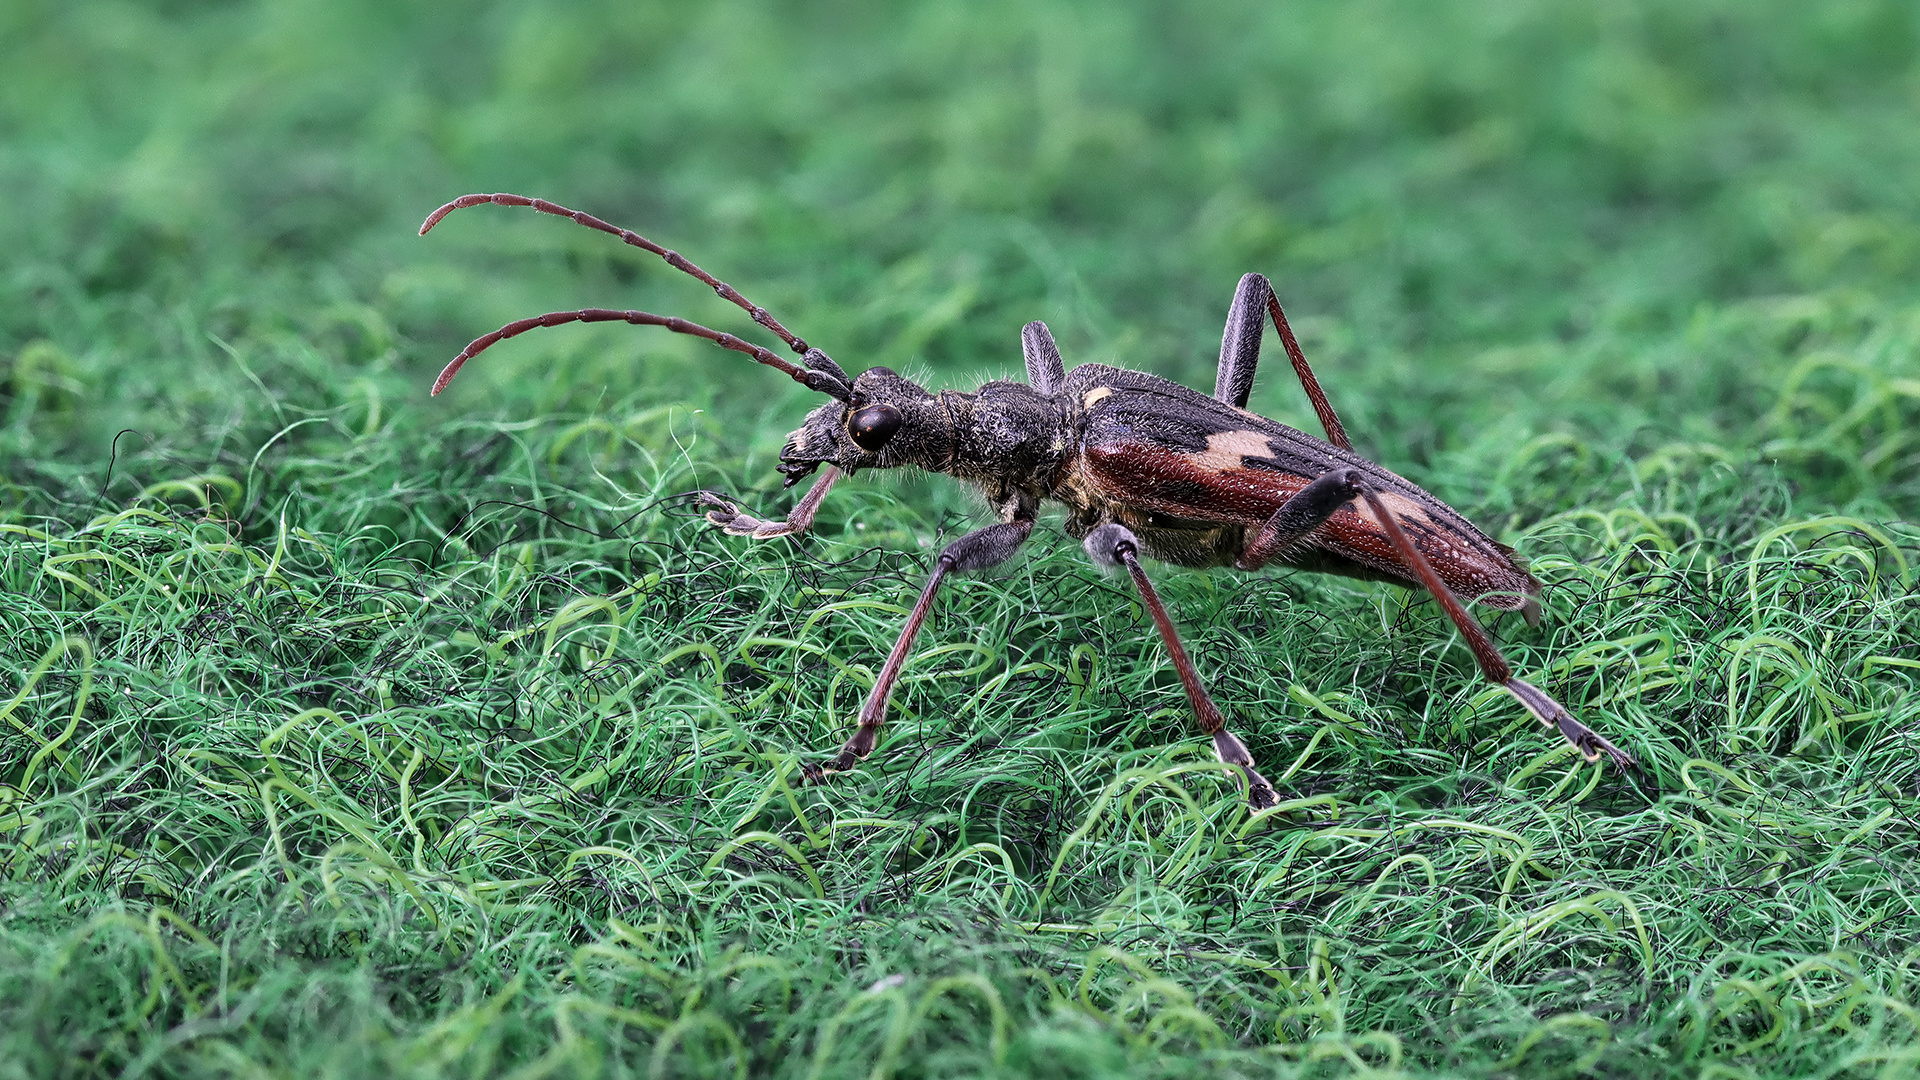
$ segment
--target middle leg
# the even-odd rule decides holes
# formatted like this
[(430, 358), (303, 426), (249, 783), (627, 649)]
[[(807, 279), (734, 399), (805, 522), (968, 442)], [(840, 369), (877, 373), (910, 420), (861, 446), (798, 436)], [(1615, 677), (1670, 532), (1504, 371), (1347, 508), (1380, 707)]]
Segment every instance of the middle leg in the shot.
[(1134, 534), (1121, 524), (1106, 524), (1095, 529), (1083, 540), (1086, 551), (1098, 565), (1125, 568), (1149, 611), (1188, 696), (1201, 730), (1212, 737), (1217, 759), (1239, 769), (1248, 784), (1247, 799), (1253, 811), (1275, 806), (1278, 800), (1272, 784), (1255, 769), (1249, 750), (1240, 739), (1227, 730), (1225, 718), (1206, 691), (1157, 593), (1138, 561), (1138, 541)]

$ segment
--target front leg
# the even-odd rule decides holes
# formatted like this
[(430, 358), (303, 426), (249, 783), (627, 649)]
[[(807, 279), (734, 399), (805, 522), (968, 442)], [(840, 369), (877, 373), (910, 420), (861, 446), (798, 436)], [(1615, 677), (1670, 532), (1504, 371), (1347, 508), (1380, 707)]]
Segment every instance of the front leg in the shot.
[(1088, 555), (1100, 566), (1125, 568), (1147, 607), (1186, 692), (1201, 730), (1212, 738), (1217, 759), (1238, 769), (1246, 781), (1249, 807), (1256, 811), (1277, 805), (1278, 799), (1271, 782), (1256, 770), (1249, 751), (1241, 739), (1225, 729), (1225, 718), (1206, 691), (1163, 605), (1138, 560), (1138, 540), (1125, 526), (1111, 523), (1092, 530), (1083, 542)]
[(836, 466), (827, 466), (820, 477), (783, 521), (767, 521), (749, 515), (737, 504), (713, 492), (699, 491), (699, 505), (707, 510), (705, 516), (708, 521), (729, 535), (766, 539), (782, 536), (798, 536), (810, 528), (820, 505), (841, 474)]
[(1030, 534), (1034, 523), (1031, 516), (975, 530), (948, 545), (936, 559), (934, 571), (920, 595), (859, 714), (857, 729), (832, 759), (823, 765), (803, 764), (803, 776), (810, 784), (819, 782), (831, 775), (849, 771), (874, 750), (891, 693), (914, 641), (948, 572), (982, 569), (999, 564), (1013, 555)]

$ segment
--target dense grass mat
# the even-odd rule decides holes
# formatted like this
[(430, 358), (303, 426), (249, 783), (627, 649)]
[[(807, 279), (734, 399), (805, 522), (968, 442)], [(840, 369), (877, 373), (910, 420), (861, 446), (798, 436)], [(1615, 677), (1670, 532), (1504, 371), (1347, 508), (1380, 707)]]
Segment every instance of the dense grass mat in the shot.
[[(1920, 619), (1920, 213), (1915, 14), (1899, 3), (1031, 5), (818, 11), (782, 4), (450, 6), (442, 12), (291, 2), (152, 6), (16, 4), (0, 10), (0, 274), (0, 1077), (182, 1075), (1905, 1076), (1920, 1068)], [(1549, 587), (1544, 625), (1495, 624), (1515, 667), (1643, 761), (1636, 775), (1585, 764), (1478, 676), (1435, 608), (1391, 587), (1296, 575), (1155, 571), (1200, 667), (1286, 802), (1256, 821), (1207, 749), (1138, 603), (1049, 524), (1005, 571), (952, 584), (910, 663), (880, 752), (858, 773), (803, 788), (796, 767), (839, 742), (940, 543), (979, 521), (969, 498), (929, 479), (843, 483), (804, 542), (728, 540), (695, 517), (686, 493), (710, 487), (781, 509), (772, 457), (812, 400), (743, 358), (653, 331), (543, 330), (487, 354), (440, 400), (423, 397), (431, 373), (466, 340), (516, 315), (589, 303), (677, 312), (744, 333), (733, 310), (638, 251), (528, 211), (469, 209), (417, 240), (418, 218), (452, 194), (493, 188), (558, 198), (679, 247), (856, 369), (882, 362), (957, 387), (1016, 370), (1019, 324), (1045, 317), (1068, 353), (1209, 385), (1220, 320), (1241, 271), (1270, 273), (1357, 445), (1520, 548)], [(1254, 406), (1311, 430), (1306, 402), (1271, 362)]]

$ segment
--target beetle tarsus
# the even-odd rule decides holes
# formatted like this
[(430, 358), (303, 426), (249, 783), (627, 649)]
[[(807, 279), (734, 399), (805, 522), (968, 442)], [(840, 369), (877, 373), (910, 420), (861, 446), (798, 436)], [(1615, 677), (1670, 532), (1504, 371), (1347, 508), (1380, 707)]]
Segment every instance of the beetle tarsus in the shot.
[(1278, 804), (1278, 796), (1270, 781), (1256, 770), (1249, 751), (1241, 740), (1230, 732), (1223, 729), (1213, 734), (1216, 757), (1221, 761), (1238, 768), (1247, 783), (1247, 795), (1250, 808), (1255, 811), (1266, 809)]
[(768, 521), (749, 514), (737, 504), (716, 494), (704, 491), (699, 493), (699, 504), (705, 511), (705, 518), (728, 535), (750, 537), (756, 539), (768, 539), (795, 534), (800, 531), (788, 520)]
[(1547, 726), (1557, 731), (1590, 762), (1597, 761), (1604, 752), (1620, 768), (1637, 768), (1638, 763), (1632, 755), (1622, 750), (1577, 719), (1554, 699), (1526, 681), (1514, 677), (1503, 684), (1506, 690), (1524, 705), (1529, 712)]
[(800, 765), (803, 782), (808, 785), (823, 784), (832, 776), (851, 771), (858, 765), (859, 759), (850, 750), (844, 749), (824, 763), (805, 762)]
[(784, 520), (768, 521), (749, 514), (738, 504), (712, 491), (698, 491), (698, 505), (706, 510), (705, 518), (728, 535), (765, 539), (801, 535), (810, 528), (821, 504), (841, 474), (837, 468), (829, 466)]
[(811, 521), (797, 521), (792, 518), (777, 520), (762, 519), (748, 513), (736, 503), (714, 493), (702, 491), (699, 495), (699, 505), (706, 511), (704, 515), (708, 521), (728, 535), (763, 540), (787, 536), (798, 536), (809, 527)]

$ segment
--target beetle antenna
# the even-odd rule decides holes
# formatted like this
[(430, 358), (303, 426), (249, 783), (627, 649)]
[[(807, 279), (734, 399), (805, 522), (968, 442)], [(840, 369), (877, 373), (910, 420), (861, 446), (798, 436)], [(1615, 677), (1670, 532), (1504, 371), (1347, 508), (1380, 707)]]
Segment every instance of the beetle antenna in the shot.
[[(437, 395), (451, 382), (468, 360), (499, 342), (536, 328), (557, 326), (571, 323), (622, 322), (663, 327), (671, 331), (707, 339), (725, 348), (746, 354), (759, 363), (776, 368), (800, 383), (844, 402), (851, 400), (851, 390), (837, 366), (829, 359), (819, 368), (810, 368), (790, 363), (765, 348), (728, 333), (711, 329), (676, 316), (664, 316), (641, 311), (591, 308), (574, 311), (552, 312), (515, 321), (473, 341), (446, 365), (432, 386), (431, 394)], [(824, 358), (824, 354), (812, 349), (806, 359)]]
[(439, 207), (426, 218), (418, 231), (423, 237), (452, 211), (487, 204), (530, 207), (540, 212), (571, 219), (581, 225), (619, 237), (628, 244), (660, 256), (667, 264), (709, 285), (718, 295), (746, 311), (755, 322), (772, 332), (803, 358), (800, 367), (780, 359), (768, 350), (732, 335), (678, 318), (631, 310), (587, 309), (571, 312), (555, 312), (518, 320), (472, 342), (444, 368), (432, 387), (432, 395), (441, 392), (468, 360), (494, 344), (534, 328), (556, 326), (572, 322), (624, 321), (631, 324), (663, 326), (672, 331), (702, 337), (780, 370), (802, 384), (840, 400), (851, 400), (850, 377), (825, 352), (810, 347), (765, 310), (677, 253), (629, 230), (614, 226), (594, 216), (545, 200), (508, 193), (467, 194)]
[(792, 333), (763, 308), (753, 304), (731, 286), (717, 279), (673, 250), (664, 247), (630, 230), (612, 225), (594, 216), (565, 207), (547, 200), (506, 193), (482, 193), (462, 196), (436, 209), (423, 221), (418, 234), (424, 236), (449, 214), (456, 210), (487, 204), (530, 207), (540, 212), (571, 219), (581, 225), (619, 237), (626, 243), (659, 256), (671, 266), (699, 280), (713, 289), (717, 295), (743, 309), (757, 323), (775, 334), (797, 354), (806, 354), (809, 348), (805, 341)]

